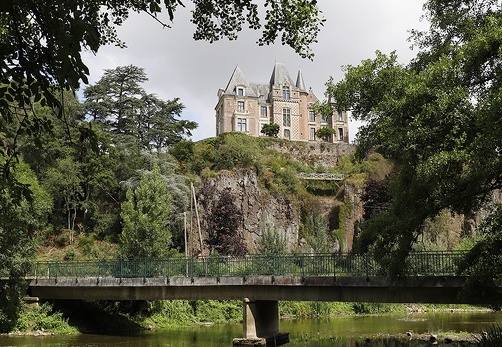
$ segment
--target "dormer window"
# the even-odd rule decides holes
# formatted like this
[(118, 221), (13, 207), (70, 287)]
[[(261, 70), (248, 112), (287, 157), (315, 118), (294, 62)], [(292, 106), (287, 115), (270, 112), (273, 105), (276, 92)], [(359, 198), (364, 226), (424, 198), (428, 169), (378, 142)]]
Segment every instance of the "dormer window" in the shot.
[(288, 100), (290, 100), (290, 87), (288, 86), (283, 86), (282, 89), (282, 93), (283, 99)]
[(244, 88), (242, 87), (237, 87), (236, 90), (236, 95), (238, 96), (242, 96), (240, 97), (244, 96)]

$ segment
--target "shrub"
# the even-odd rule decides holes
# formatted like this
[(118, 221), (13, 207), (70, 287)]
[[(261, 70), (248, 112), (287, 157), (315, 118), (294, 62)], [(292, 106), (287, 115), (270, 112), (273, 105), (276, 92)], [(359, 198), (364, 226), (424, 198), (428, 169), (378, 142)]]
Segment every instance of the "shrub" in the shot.
[(285, 254), (287, 251), (287, 239), (286, 234), (280, 231), (271, 223), (266, 223), (266, 224), (262, 231), (261, 236), (258, 241), (257, 248), (258, 253), (266, 255), (276, 255)]
[(477, 336), (475, 336), (475, 340), (480, 347), (497, 347), (502, 346), (502, 327), (496, 323), (494, 326), (488, 327), (487, 331), (481, 333)]
[(47, 303), (42, 304), (42, 305), (31, 308), (25, 308), (23, 312), (17, 321), (13, 330), (19, 332), (29, 332), (42, 330), (43, 331), (58, 334), (74, 334), (78, 332), (76, 328), (69, 325), (67, 320), (61, 312), (53, 312), (52, 306)]

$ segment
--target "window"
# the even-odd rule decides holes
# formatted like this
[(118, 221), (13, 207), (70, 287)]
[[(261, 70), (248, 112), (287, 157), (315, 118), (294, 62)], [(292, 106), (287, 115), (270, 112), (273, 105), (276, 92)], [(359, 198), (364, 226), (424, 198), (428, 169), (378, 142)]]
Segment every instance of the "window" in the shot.
[(344, 122), (342, 121), (344, 121), (343, 117), (343, 114), (340, 110), (338, 113), (338, 119), (337, 117), (338, 121)]
[(240, 96), (244, 96), (244, 89), (245, 88), (239, 87), (237, 89), (237, 95)]
[(261, 101), (265, 101), (265, 96), (264, 95), (260, 95), (259, 98)]
[(267, 107), (265, 106), (261, 106), (261, 114), (260, 114), (262, 118), (266, 118), (267, 116)]
[(313, 110), (309, 110), (309, 122), (315, 122), (315, 112)]
[(290, 137), (290, 130), (288, 129), (284, 129), (284, 138), (288, 139), (289, 141)]
[(247, 132), (247, 120), (244, 118), (237, 118), (237, 131), (242, 132)]
[(284, 108), (282, 114), (283, 112), (283, 126), (291, 127), (291, 110), (288, 108)]
[(290, 90), (289, 86), (284, 86), (283, 85), (282, 90), (283, 99), (288, 100), (290, 99)]
[(315, 141), (316, 137), (315, 132), (316, 134), (316, 129), (314, 128), (310, 128), (310, 135), (309, 140), (314, 141)]
[(238, 101), (237, 104), (237, 111), (240, 112), (244, 112), (244, 101)]
[(343, 142), (344, 138), (343, 128), (338, 128), (338, 137), (341, 142), (342, 140)]

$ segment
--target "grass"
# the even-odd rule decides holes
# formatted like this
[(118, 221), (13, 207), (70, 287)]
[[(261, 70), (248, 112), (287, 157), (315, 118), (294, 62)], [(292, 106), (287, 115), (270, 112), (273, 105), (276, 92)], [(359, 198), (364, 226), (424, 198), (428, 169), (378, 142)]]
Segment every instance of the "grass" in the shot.
[(486, 331), (481, 333), (477, 336), (475, 336), (475, 340), (477, 344), (481, 347), (498, 347), (502, 346), (502, 328), (499, 324), (495, 324), (487, 329)]

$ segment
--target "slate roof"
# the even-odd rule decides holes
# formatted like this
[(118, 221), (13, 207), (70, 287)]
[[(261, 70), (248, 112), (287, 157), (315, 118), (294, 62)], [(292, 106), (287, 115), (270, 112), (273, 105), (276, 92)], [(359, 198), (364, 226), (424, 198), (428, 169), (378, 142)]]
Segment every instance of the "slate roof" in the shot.
[(272, 75), (270, 81), (270, 85), (288, 85), (293, 86), (294, 84), (288, 72), (284, 63), (277, 63), (276, 61)]
[(233, 95), (235, 94), (236, 87), (241, 86), (245, 88), (245, 95), (257, 97), (264, 95), (267, 99), (273, 85), (286, 85), (295, 86), (302, 91), (306, 90), (301, 71), (298, 72), (296, 83), (294, 83), (286, 68), (285, 64), (276, 62), (272, 74), (269, 84), (259, 83), (249, 83), (238, 65), (236, 66), (228, 83), (223, 93)]
[(304, 83), (303, 76), (300, 70), (299, 69), (296, 82), (296, 87), (300, 89), (302, 91), (306, 91), (305, 85)]

